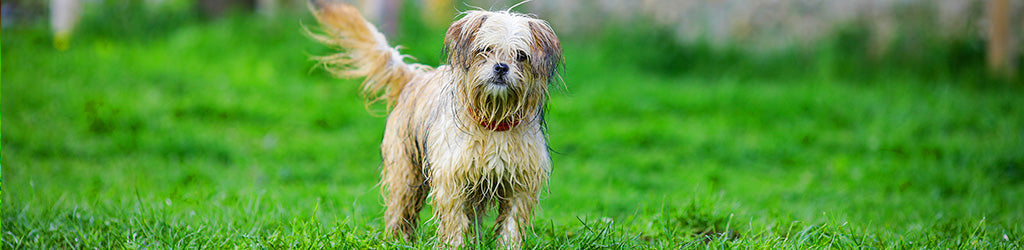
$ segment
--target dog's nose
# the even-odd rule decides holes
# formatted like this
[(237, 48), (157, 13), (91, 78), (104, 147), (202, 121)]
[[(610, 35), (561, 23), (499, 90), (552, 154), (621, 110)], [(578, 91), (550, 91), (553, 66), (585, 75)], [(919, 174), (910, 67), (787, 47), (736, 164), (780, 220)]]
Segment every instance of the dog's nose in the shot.
[(494, 68), (495, 72), (500, 76), (502, 76), (506, 74), (508, 72), (509, 68), (507, 64), (501, 63), (499, 63), (494, 66)]

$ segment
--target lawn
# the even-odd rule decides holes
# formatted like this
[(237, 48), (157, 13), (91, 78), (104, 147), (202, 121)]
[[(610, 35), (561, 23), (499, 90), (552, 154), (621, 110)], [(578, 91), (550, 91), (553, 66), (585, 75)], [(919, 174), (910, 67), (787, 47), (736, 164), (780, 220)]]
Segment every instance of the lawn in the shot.
[[(827, 46), (798, 56), (754, 56), (649, 40), (653, 32), (611, 33), (603, 37), (565, 36), (564, 86), (551, 94), (548, 117), (553, 171), (526, 248), (890, 248), (1021, 249), (1024, 237), (1024, 84), (990, 79), (960, 68), (934, 72), (897, 64), (845, 63), (844, 51)], [(382, 240), (382, 199), (377, 185), (384, 118), (368, 113), (358, 93), (358, 80), (337, 80), (315, 66), (310, 57), (331, 52), (305, 36), (301, 23), (312, 24), (310, 16), (284, 16), (268, 20), (245, 14), (208, 22), (166, 16), (174, 25), (152, 27), (128, 22), (114, 29), (89, 28), (89, 21), (67, 51), (56, 51), (43, 25), (13, 27), (2, 30), (2, 248), (404, 248), (403, 244)], [(443, 31), (419, 28), (406, 33), (397, 41), (423, 62), (437, 64)], [(427, 223), (415, 248), (432, 248), (433, 226)], [(486, 239), (475, 247), (492, 248), (494, 242)]]

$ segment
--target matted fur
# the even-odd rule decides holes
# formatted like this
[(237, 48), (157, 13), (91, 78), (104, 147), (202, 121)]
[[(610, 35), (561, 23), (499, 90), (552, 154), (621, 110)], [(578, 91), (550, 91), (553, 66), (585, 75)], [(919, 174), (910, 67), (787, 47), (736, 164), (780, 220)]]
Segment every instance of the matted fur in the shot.
[[(432, 219), (438, 223), (437, 238), (448, 246), (461, 246), (491, 205), (497, 204), (498, 215), (495, 227), (501, 247), (521, 248), (523, 233), (529, 226), (541, 190), (548, 180), (551, 164), (547, 149), (543, 116), (549, 84), (557, 75), (557, 67), (563, 62), (560, 42), (546, 22), (526, 15), (508, 12), (468, 11), (448, 29), (444, 43), (447, 64), (433, 69), (427, 66), (407, 63), (397, 49), (388, 45), (384, 37), (352, 7), (342, 3), (313, 0), (313, 11), (323, 30), (321, 34), (310, 34), (319, 42), (345, 50), (336, 54), (315, 58), (338, 77), (367, 77), (362, 86), (369, 103), (384, 101), (390, 110), (381, 147), (383, 157), (381, 187), (385, 197), (385, 229), (390, 236), (413, 241), (419, 212), (428, 196), (434, 209)], [(484, 125), (497, 123), (508, 125), (506, 130)]]

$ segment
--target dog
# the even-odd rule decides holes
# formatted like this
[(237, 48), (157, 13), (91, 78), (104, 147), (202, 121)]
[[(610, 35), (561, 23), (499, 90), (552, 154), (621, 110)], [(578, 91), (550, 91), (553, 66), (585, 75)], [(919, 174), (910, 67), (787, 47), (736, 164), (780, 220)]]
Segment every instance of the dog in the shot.
[(498, 244), (504, 248), (521, 249), (524, 233), (530, 229), (532, 216), (543, 187), (547, 185), (551, 169), (544, 115), (550, 85), (560, 79), (559, 68), (564, 67), (560, 41), (547, 22), (529, 15), (505, 11), (468, 11), (448, 28), (443, 43), (443, 56), (446, 64), (436, 67), (404, 62), (408, 57), (389, 45), (384, 36), (349, 4), (319, 0), (311, 0), (311, 9), (320, 25), (320, 32), (308, 32), (312, 38), (326, 45), (339, 49), (338, 53), (315, 58), (321, 66), (340, 78), (366, 77), (361, 87), (368, 104), (383, 103), (389, 111), (381, 147), (383, 161), (380, 185), (385, 199), (385, 233), (390, 237), (414, 243), (419, 212), (429, 196), (437, 229), (437, 240), (448, 247), (459, 247), (465, 243), (492, 205), (497, 204), (498, 216), (494, 227)]

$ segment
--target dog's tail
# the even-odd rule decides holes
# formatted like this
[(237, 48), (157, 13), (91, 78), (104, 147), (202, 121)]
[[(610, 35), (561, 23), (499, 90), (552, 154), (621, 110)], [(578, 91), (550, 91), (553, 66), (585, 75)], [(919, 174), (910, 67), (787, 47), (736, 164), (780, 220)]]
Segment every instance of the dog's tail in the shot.
[(402, 60), (408, 56), (400, 54), (397, 48), (389, 46), (384, 36), (370, 23), (363, 18), (353, 6), (336, 1), (322, 0), (310, 0), (310, 8), (322, 28), (320, 33), (310, 32), (307, 28), (307, 33), (314, 39), (326, 45), (337, 48), (341, 51), (336, 54), (314, 57), (324, 68), (336, 76), (344, 78), (366, 77), (362, 85), (362, 92), (367, 101), (367, 107), (379, 101), (384, 101), (387, 105), (388, 110), (393, 107), (402, 90), (409, 81), (418, 74), (430, 69), (425, 65), (407, 63)]

